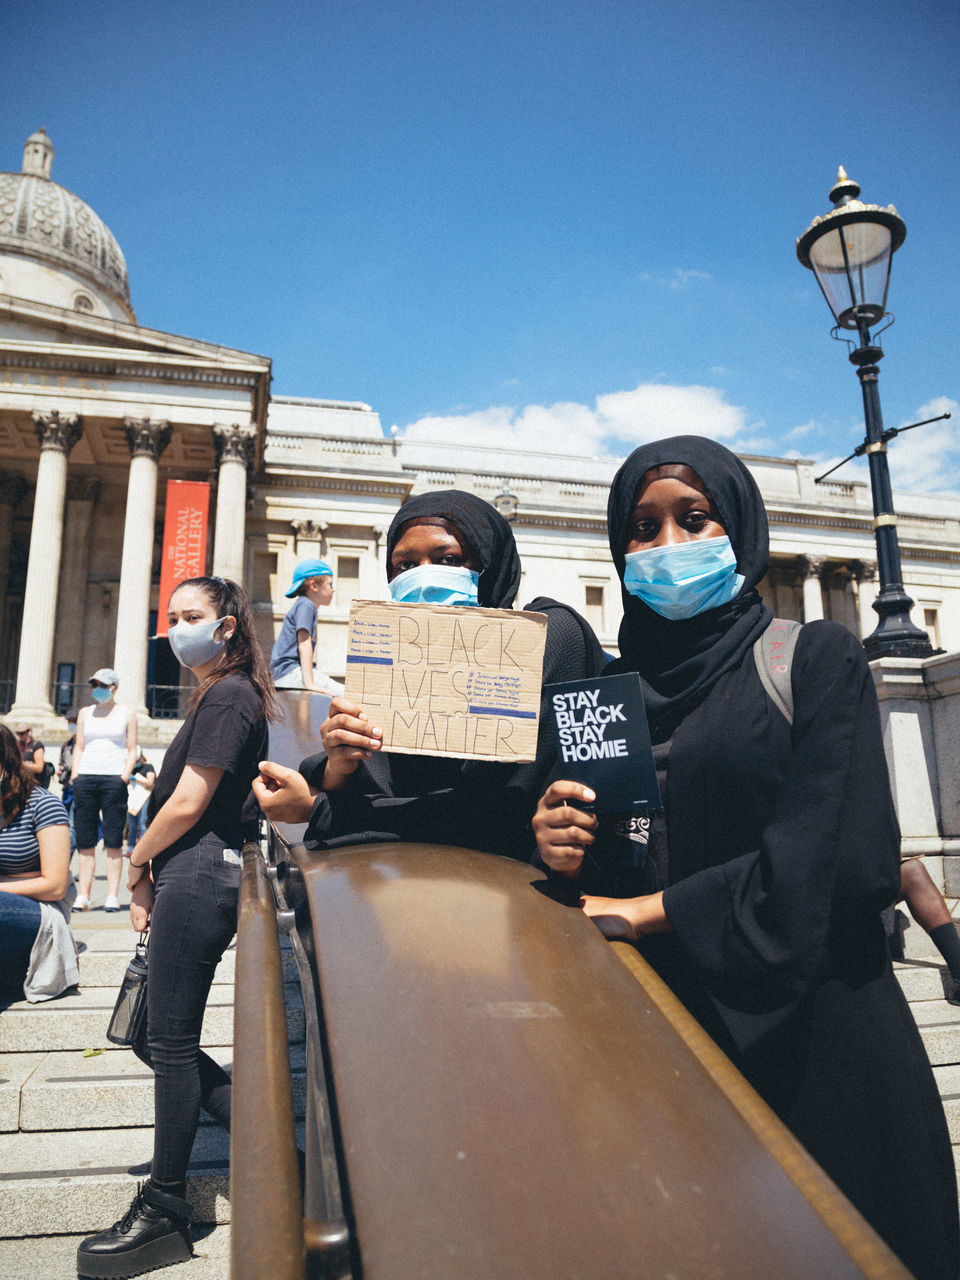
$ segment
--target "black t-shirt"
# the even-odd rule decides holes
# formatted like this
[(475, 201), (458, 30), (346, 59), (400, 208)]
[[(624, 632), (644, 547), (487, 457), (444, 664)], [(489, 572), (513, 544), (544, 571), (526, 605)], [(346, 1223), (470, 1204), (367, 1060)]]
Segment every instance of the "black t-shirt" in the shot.
[(192, 828), (160, 855), (161, 859), (197, 843), (200, 838), (212, 832), (222, 839), (225, 847), (239, 848), (243, 837), (241, 810), (249, 795), (252, 780), (257, 774), (259, 761), (267, 756), (267, 728), (256, 689), (245, 674), (235, 673), (217, 682), (204, 696), (198, 707), (190, 713), (167, 751), (149, 802), (148, 816), (151, 822), (173, 792), (187, 764), (224, 769), (223, 776), (207, 808)]

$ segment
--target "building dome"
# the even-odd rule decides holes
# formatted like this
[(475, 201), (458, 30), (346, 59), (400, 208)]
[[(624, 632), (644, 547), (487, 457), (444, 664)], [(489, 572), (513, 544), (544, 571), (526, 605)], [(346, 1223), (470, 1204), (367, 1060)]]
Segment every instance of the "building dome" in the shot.
[(103, 221), (83, 200), (50, 179), (54, 148), (45, 130), (39, 129), (25, 142), (22, 172), (0, 174), (0, 291), (50, 304), (136, 322), (131, 305), (125, 258), (115, 238)]

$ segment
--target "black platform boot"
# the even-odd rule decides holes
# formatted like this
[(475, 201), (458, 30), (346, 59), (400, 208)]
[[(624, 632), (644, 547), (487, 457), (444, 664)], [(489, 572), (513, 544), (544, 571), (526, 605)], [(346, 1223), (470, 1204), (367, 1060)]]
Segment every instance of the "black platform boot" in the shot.
[(140, 1187), (125, 1215), (108, 1230), (89, 1237), (80, 1244), (77, 1253), (77, 1273), (92, 1280), (123, 1280), (157, 1268), (188, 1260), (193, 1255), (190, 1228), (191, 1207), (188, 1202), (159, 1190), (148, 1181)]

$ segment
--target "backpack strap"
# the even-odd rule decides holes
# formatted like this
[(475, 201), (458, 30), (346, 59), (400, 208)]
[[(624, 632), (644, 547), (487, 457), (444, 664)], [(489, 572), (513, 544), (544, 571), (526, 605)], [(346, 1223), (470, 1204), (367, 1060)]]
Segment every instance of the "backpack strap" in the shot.
[(761, 682), (771, 699), (792, 726), (794, 709), (792, 685), (792, 662), (801, 624), (797, 621), (774, 618), (755, 642), (753, 648), (756, 665)]

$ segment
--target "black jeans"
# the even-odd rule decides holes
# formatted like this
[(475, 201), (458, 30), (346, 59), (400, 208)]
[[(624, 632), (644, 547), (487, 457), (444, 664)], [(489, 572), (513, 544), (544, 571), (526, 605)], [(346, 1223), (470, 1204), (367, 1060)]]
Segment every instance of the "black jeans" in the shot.
[(230, 1079), (224, 1070), (199, 1048), (205, 1006), (217, 964), (236, 932), (240, 866), (223, 858), (223, 841), (208, 834), (195, 846), (154, 862), (156, 889), (149, 941), (147, 1022), (134, 1051), (155, 1072), (155, 1141), (151, 1180), (159, 1186), (181, 1196), (202, 1107), (229, 1130), (230, 1108)]

